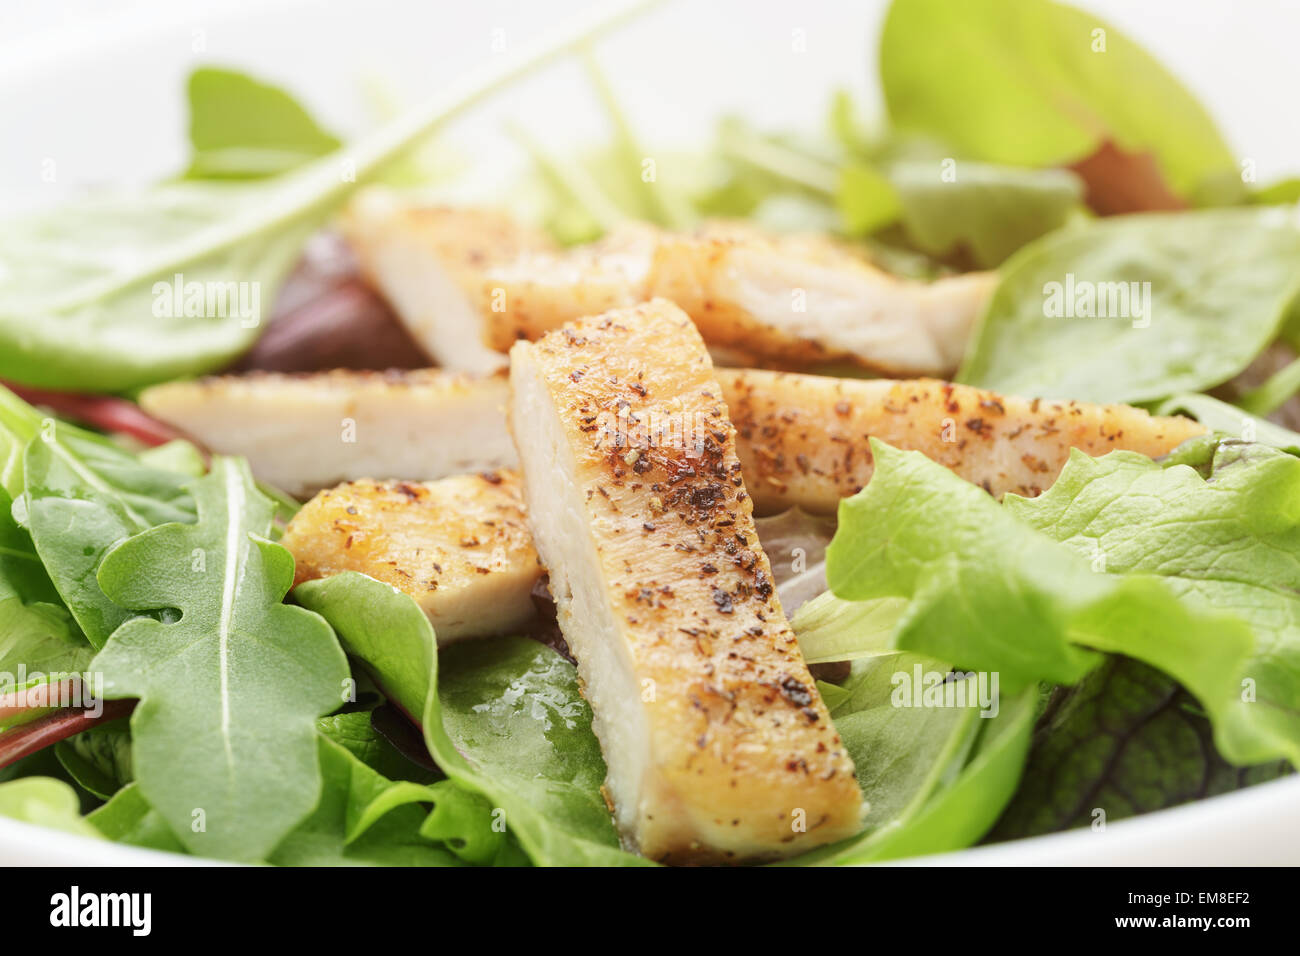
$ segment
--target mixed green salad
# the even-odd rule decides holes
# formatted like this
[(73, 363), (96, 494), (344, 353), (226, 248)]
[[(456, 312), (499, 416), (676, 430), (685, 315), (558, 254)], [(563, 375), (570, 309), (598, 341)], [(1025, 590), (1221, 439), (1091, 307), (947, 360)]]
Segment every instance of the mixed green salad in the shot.
[[(344, 144), (285, 91), (218, 66), (196, 70), (188, 84), (192, 162), (147, 192), (99, 194), (6, 225), (0, 236), (0, 403), (0, 815), (89, 837), (206, 858), (285, 865), (650, 865), (622, 848), (602, 792), (606, 769), (573, 664), (550, 644), (519, 634), (438, 648), (432, 625), (412, 598), (357, 572), (294, 585), (294, 558), (276, 540), (299, 503), (255, 478), (246, 464), (158, 431), (130, 401), (142, 386), (227, 369), (254, 346), (266, 325), (153, 309), (157, 286), (175, 276), (256, 282), (268, 298), (359, 182), (455, 189), (446, 150), (430, 134), (505, 84), (558, 56), (580, 55), (616, 131), (605, 147), (561, 153), (514, 129), (538, 170), (517, 192), (562, 243), (587, 242), (628, 218), (680, 229), (716, 216), (837, 233), (890, 272), (922, 278), (997, 268), (998, 280), (957, 380), (1009, 394), (1132, 404), (1197, 418), (1211, 431), (1158, 460), (1121, 450), (1096, 459), (1077, 451), (1045, 494), (997, 500), (922, 455), (872, 441), (875, 475), (823, 537), (826, 590), (802, 606), (792, 622), (871, 809), (862, 834), (787, 861), (794, 865), (872, 863), (1109, 822), (1292, 774), (1300, 758), (1300, 438), (1288, 425), (1300, 420), (1300, 179), (1260, 186), (1192, 95), (1136, 42), (1092, 15), (1048, 0), (893, 0), (883, 25), (877, 64), (887, 120), (866, 123), (864, 106), (842, 91), (831, 96), (823, 135), (788, 135), (730, 116), (707, 151), (664, 154), (665, 175), (649, 189), (641, 174), (646, 148), (600, 72), (594, 39), (622, 16), (578, 29), (452, 88), (359, 142)], [(916, 668), (962, 680), (998, 675), (997, 707), (898, 707), (896, 674)], [(1069, 275), (1075, 288), (1118, 282), (1146, 289), (1144, 313), (1101, 319), (1074, 296), (1045, 322), (1049, 286)]]

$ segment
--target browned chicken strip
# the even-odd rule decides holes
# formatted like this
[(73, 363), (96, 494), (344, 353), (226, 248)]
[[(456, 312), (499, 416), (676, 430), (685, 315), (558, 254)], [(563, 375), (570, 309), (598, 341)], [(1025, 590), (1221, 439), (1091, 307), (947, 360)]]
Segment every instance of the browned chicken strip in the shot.
[(1158, 417), (1131, 406), (1024, 399), (935, 380), (855, 380), (756, 370), (717, 369), (737, 435), (737, 449), (757, 511), (772, 512), (796, 505), (811, 512), (833, 513), (841, 499), (857, 492), (869, 482), (873, 470), (868, 439), (873, 437), (905, 450), (916, 450), (998, 497), (1009, 492), (1033, 497), (1052, 485), (1074, 447), (1096, 457), (1121, 448), (1157, 458), (1205, 430), (1198, 422), (1182, 417)]
[(255, 476), (301, 498), (346, 480), (361, 478), (437, 479), (454, 474), (510, 466), (517, 460), (503, 421), (507, 387), (504, 376), (464, 376), (433, 369), (398, 372), (337, 371), (313, 374), (256, 373), (173, 382), (145, 389), (138, 400), (144, 411), (181, 430), (215, 452), (247, 456)]
[(989, 272), (922, 282), (890, 276), (826, 237), (813, 235), (776, 236), (739, 223), (709, 223), (690, 233), (670, 234), (643, 224), (627, 224), (591, 246), (559, 251), (531, 231), (511, 228), (499, 214), (443, 208), (413, 208), (387, 194), (371, 190), (359, 197), (345, 219), (345, 232), (357, 251), (367, 278), (386, 296), (419, 342), (444, 366), (472, 371), (497, 367), (490, 350), (507, 350), (515, 339), (533, 339), (575, 318), (661, 296), (687, 310), (711, 348), (768, 366), (789, 367), (841, 360), (900, 375), (948, 374), (957, 367), (974, 322), (991, 293), (995, 277)]
[(491, 263), (511, 261), (524, 254), (543, 253), (553, 249), (553, 244), (542, 232), (526, 227), (506, 213), (485, 209), (409, 205), (384, 190), (364, 190), (348, 208), (340, 224), (346, 238), (356, 252), (363, 277), (383, 294), (415, 339), (440, 367), (475, 373), (489, 372), (505, 367), (505, 356), (484, 343), (482, 312), (494, 308), (491, 294), (482, 281), (482, 270)]
[(529, 522), (557, 604), (560, 627), (575, 657), (608, 768), (607, 791), (624, 840), (650, 858), (670, 863), (738, 862), (784, 857), (852, 834), (860, 828), (862, 804), (853, 769), (775, 595), (769, 561), (759, 545), (727, 411), (704, 343), (687, 315), (668, 302), (657, 302), (574, 322), (532, 344), (521, 342), (511, 350), (510, 423), (522, 464)]
[[(873, 436), (903, 449), (919, 450), (996, 496), (1011, 492), (1031, 497), (1050, 487), (1074, 446), (1095, 457), (1119, 448), (1157, 457), (1204, 430), (1197, 422), (1181, 417), (1158, 417), (1129, 406), (1023, 399), (934, 380), (860, 380), (754, 370), (715, 369), (738, 434), (737, 451), (756, 512), (766, 515), (795, 505), (813, 513), (834, 513), (839, 500), (863, 488), (872, 475), (868, 439)], [(146, 390), (140, 399), (146, 410), (217, 451), (247, 455), (257, 476), (299, 495), (349, 479), (366, 477), (432, 480), (472, 470), (512, 467), (518, 462), (504, 422), (505, 380), (423, 371), (397, 374), (327, 373), (317, 376), (263, 375), (171, 383)], [(349, 420), (354, 441), (344, 441)]]
[(510, 471), (452, 477), (431, 483), (355, 481), (321, 493), (305, 505), (291, 521), (281, 541), (296, 559), (295, 584), (352, 570), (366, 574), (412, 596), (431, 621), (440, 645), (464, 638), (510, 633), (529, 624), (535, 612), (530, 591), (542, 573), (525, 520), (518, 475)]
[(689, 313), (708, 345), (750, 355), (760, 364), (786, 367), (843, 361), (897, 376), (950, 374), (960, 364), (970, 333), (997, 280), (993, 273), (976, 273), (924, 282), (893, 277), (821, 236), (770, 236), (748, 226), (710, 224), (692, 234), (665, 237), (659, 244), (651, 270), (649, 294), (672, 300)]

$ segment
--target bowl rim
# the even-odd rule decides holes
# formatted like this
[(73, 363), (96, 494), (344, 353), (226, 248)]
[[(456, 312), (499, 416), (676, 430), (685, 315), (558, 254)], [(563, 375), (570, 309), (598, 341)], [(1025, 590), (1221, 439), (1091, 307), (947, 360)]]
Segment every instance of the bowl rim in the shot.
[[(1300, 775), (1257, 784), (1240, 790), (1117, 821), (1101, 831), (1084, 828), (938, 854), (890, 861), (888, 865), (933, 866), (1059, 866), (1148, 865), (1155, 861), (1176, 865), (1234, 864), (1295, 865), (1295, 847), (1300, 845), (1300, 814), (1288, 813), (1300, 805)], [(131, 846), (0, 817), (0, 865), (132, 867), (211, 866), (239, 865), (229, 862)]]

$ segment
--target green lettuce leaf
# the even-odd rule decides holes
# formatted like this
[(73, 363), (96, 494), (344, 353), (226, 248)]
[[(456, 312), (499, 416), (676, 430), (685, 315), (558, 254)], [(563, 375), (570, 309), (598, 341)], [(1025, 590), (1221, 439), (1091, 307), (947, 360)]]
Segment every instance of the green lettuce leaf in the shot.
[(591, 712), (578, 692), (575, 668), (548, 647), (523, 638), (503, 638), (465, 643), (438, 651), (429, 621), (411, 598), (386, 585), (354, 572), (298, 585), (293, 597), (328, 620), (350, 653), (362, 661), (395, 702), (422, 724), (426, 743), (438, 766), (462, 788), (481, 794), (503, 816), (509, 830), (532, 861), (539, 865), (645, 865), (650, 862), (622, 850), (600, 791), (606, 771), (597, 740), (590, 728)]
[[(911, 599), (894, 636), (894, 646), (953, 662), (959, 669), (998, 672), (1003, 690), (1011, 693), (1041, 681), (1071, 686), (1101, 662), (1101, 651), (1127, 654), (1162, 670), (1185, 685), (1210, 715), (1220, 752), (1237, 764), (1300, 757), (1300, 676), (1286, 632), (1291, 609), (1274, 596), (1239, 590), (1210, 576), (1178, 577), (1177, 567), (1160, 566), (1162, 542), (1176, 554), (1235, 565), (1216, 550), (1242, 549), (1241, 561), (1265, 555), (1271, 541), (1286, 540), (1296, 511), (1287, 503), (1286, 462), (1300, 462), (1278, 452), (1255, 483), (1241, 477), (1251, 469), (1239, 466), (1236, 480), (1252, 485), (1256, 503), (1247, 508), (1222, 491), (1221, 477), (1212, 489), (1190, 466), (1164, 468), (1129, 452), (1094, 460), (1076, 452), (1046, 499), (1002, 505), (918, 453), (900, 451), (873, 439), (876, 469), (868, 488), (840, 505), (840, 529), (828, 552), (828, 582), (836, 595), (853, 601), (894, 596)], [(1090, 526), (1067, 546), (1048, 534), (1063, 538), (1104, 503), (1104, 490), (1122, 490), (1110, 515), (1127, 529)], [(1265, 537), (1258, 547), (1228, 544), (1227, 527), (1252, 527)], [(1090, 507), (1069, 508), (1074, 487), (1091, 492)], [(1278, 562), (1269, 580), (1284, 578), (1294, 560)], [(1171, 512), (1188, 508), (1187, 524), (1171, 523)], [(1213, 508), (1215, 526), (1190, 503)], [(1027, 513), (1039, 514), (1038, 529), (1027, 523)], [(1102, 533), (1114, 536), (1091, 550)], [(1094, 473), (1115, 478), (1093, 482)]]
[(102, 674), (106, 698), (142, 697), (131, 718), (134, 771), (141, 790), (185, 845), (195, 854), (241, 860), (263, 859), (315, 806), (321, 788), (314, 720), (344, 702), (349, 674), (346, 660), (326, 623), (307, 611), (280, 603), (293, 580), (293, 556), (267, 539), (274, 506), (257, 491), (244, 463), (217, 457), (208, 476), (187, 485), (199, 508), (196, 524), (162, 524), (120, 543), (102, 560), (98, 584), (115, 603), (137, 611), (179, 609), (179, 619), (132, 618), (115, 631), (90, 666)]
[(183, 854), (187, 852), (185, 845), (177, 839), (160, 813), (151, 807), (137, 783), (130, 783), (115, 792), (107, 802), (87, 815), (84, 820), (98, 833), (115, 842), (147, 849)]
[[(1251, 626), (1255, 639), (1231, 658), (1223, 655), (1227, 639), (1206, 650), (1205, 667), (1213, 660), (1225, 670), (1215, 682), (1237, 699), (1233, 709), (1254, 727), (1269, 727), (1279, 740), (1300, 741), (1300, 459), (1265, 445), (1225, 441), (1201, 446), (1207, 471), (1203, 474), (1188, 463), (1164, 466), (1134, 453), (1116, 452), (1096, 460), (1076, 451), (1055, 484), (1037, 500), (1009, 496), (1003, 507), (1013, 516), (1112, 573), (1156, 576), (1188, 606), (1228, 613)], [(1195, 693), (1210, 686), (1211, 674), (1197, 674), (1196, 645), (1190, 638), (1183, 652), (1191, 661), (1163, 661), (1163, 669), (1181, 679)], [(1295, 759), (1295, 748), (1275, 752)], [(1201, 699), (1213, 716), (1215, 707)]]
[(1144, 402), (1215, 386), (1240, 372), (1276, 337), (1300, 288), (1300, 230), (1257, 209), (1222, 209), (1190, 213), (1119, 216), (1057, 231), (1026, 246), (1004, 265), (998, 285), (970, 345), (958, 381), (1014, 394), (1104, 402)]

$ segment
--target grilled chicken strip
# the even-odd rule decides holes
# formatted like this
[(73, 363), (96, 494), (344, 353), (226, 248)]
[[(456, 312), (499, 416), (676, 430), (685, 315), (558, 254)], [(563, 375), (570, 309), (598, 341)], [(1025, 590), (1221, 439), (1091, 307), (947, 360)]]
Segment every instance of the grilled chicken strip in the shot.
[(526, 227), (504, 213), (483, 209), (411, 206), (380, 190), (366, 190), (349, 206), (340, 226), (358, 257), (361, 270), (369, 283), (382, 292), (417, 342), (442, 367), (474, 373), (491, 372), (505, 367), (505, 355), (484, 345), (482, 311), (493, 307), (491, 288), (481, 281), (482, 269), (490, 263), (511, 261), (523, 254), (553, 251), (553, 244), (542, 232)]
[(518, 474), (507, 471), (453, 477), (430, 483), (355, 481), (321, 493), (305, 505), (291, 521), (280, 542), (295, 556), (295, 584), (352, 570), (367, 574), (412, 596), (432, 622), (440, 646), (464, 638), (508, 633), (530, 624), (535, 612), (530, 592), (542, 572), (524, 516)]
[(804, 365), (842, 360), (897, 376), (950, 374), (959, 365), (974, 323), (991, 294), (997, 277), (992, 273), (978, 273), (924, 282), (893, 277), (822, 237), (803, 235), (776, 237), (734, 224), (712, 224), (693, 234), (666, 237), (659, 245), (652, 267), (649, 294), (669, 299), (688, 312), (711, 347), (722, 347), (752, 356), (757, 364)]
[[(1049, 487), (1075, 447), (1095, 457), (1120, 448), (1158, 457), (1205, 429), (1184, 417), (1158, 417), (1129, 406), (1024, 399), (935, 380), (857, 380), (748, 369), (718, 369), (714, 371), (738, 433), (736, 448), (756, 512), (767, 515), (795, 505), (813, 513), (834, 513), (839, 501), (866, 486), (872, 470), (867, 438), (876, 437), (903, 449), (918, 450), (998, 497), (1009, 492), (1032, 497)], [(217, 451), (248, 456), (256, 475), (302, 497), (339, 481), (365, 477), (432, 480), (469, 471), (516, 466), (517, 459), (503, 420), (507, 387), (504, 378), (457, 376), (430, 370), (404, 373), (324, 373), (320, 375), (258, 375), (173, 383), (149, 389), (140, 397), (145, 410)], [(347, 420), (355, 422), (355, 442), (340, 439)]]
[(608, 768), (606, 790), (625, 841), (648, 857), (667, 863), (733, 862), (784, 857), (852, 834), (860, 828), (862, 803), (854, 772), (774, 593), (771, 569), (758, 539), (724, 401), (703, 342), (687, 315), (668, 302), (659, 301), (575, 322), (511, 351), (510, 425), (522, 464), (529, 522), (556, 601), (560, 628), (575, 657)]
[(183, 431), (213, 451), (246, 456), (255, 475), (301, 498), (345, 480), (365, 477), (431, 479), (512, 465), (517, 460), (503, 421), (507, 387), (504, 376), (468, 377), (432, 369), (401, 372), (335, 372), (301, 375), (255, 373), (164, 384), (146, 389), (138, 400), (147, 413)]
[(1158, 458), (1206, 429), (1188, 417), (1156, 417), (1132, 406), (1024, 399), (935, 380), (856, 380), (755, 370), (717, 369), (716, 373), (737, 431), (737, 451), (757, 511), (776, 512), (795, 505), (814, 513), (833, 513), (841, 499), (857, 492), (869, 482), (873, 470), (868, 440), (871, 436), (905, 450), (917, 450), (998, 498), (1009, 492), (1032, 498), (1051, 486), (1075, 447), (1094, 457), (1122, 448)]
[(842, 360), (902, 376), (948, 374), (957, 367), (973, 323), (989, 297), (996, 277), (989, 272), (923, 282), (892, 277), (821, 235), (775, 236), (737, 223), (710, 223), (691, 233), (675, 235), (644, 225), (628, 225), (590, 246), (560, 252), (531, 232), (511, 228), (496, 214), (444, 208), (413, 209), (373, 190), (356, 200), (344, 223), (368, 279), (387, 297), (424, 347), (444, 366), (474, 371), (496, 367), (489, 349), (506, 350), (518, 338), (531, 340), (578, 317), (659, 297), (674, 300), (691, 315), (709, 347), (749, 357), (751, 364), (788, 366)]

